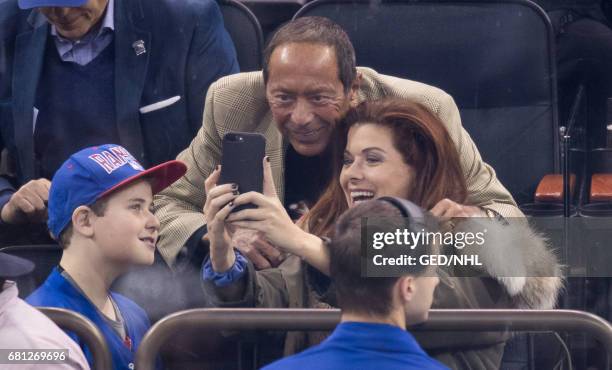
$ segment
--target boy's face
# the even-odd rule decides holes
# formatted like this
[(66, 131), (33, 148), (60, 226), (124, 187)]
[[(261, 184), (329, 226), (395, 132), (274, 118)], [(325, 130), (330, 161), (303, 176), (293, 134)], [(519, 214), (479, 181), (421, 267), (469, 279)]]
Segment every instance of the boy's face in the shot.
[(133, 264), (144, 265), (149, 265), (153, 263), (155, 247), (158, 236), (158, 232), (160, 225), (158, 220), (151, 211), (153, 198), (151, 186), (147, 180), (141, 180), (109, 195), (107, 205), (103, 216), (95, 216), (94, 226), (94, 238), (96, 243), (101, 250), (102, 255), (110, 261), (128, 266)]
[(439, 278), (431, 271), (423, 276), (413, 277), (413, 289), (414, 293), (410, 301), (404, 303), (407, 320), (406, 324), (411, 325), (419, 323), (427, 320), (429, 311), (433, 302), (433, 297), (435, 289), (439, 282)]

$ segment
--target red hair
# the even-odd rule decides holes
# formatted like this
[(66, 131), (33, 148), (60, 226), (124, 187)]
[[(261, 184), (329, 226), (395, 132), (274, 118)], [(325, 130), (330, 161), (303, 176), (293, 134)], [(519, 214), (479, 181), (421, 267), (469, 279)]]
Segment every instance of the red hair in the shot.
[(348, 207), (339, 179), (342, 166), (343, 153), (347, 143), (348, 132), (351, 127), (361, 124), (373, 124), (392, 129), (394, 146), (402, 155), (404, 162), (415, 169), (415, 178), (408, 192), (409, 200), (426, 209), (430, 209), (442, 199), (447, 198), (458, 203), (464, 203), (467, 197), (467, 188), (455, 145), (446, 129), (439, 119), (423, 106), (409, 101), (393, 98), (386, 98), (378, 101), (364, 102), (348, 112), (346, 118), (339, 124), (333, 144), (333, 178), (318, 201), (304, 219), (302, 224), (307, 225), (309, 232), (321, 236), (329, 236), (337, 219)]

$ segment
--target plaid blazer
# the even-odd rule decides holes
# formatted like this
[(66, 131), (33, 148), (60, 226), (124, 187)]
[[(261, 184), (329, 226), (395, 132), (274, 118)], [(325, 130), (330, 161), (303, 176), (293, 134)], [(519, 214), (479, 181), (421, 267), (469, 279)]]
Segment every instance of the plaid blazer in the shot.
[[(270, 158), (275, 184), (279, 198), (284, 200), (284, 155), (287, 145), (273, 120), (265, 95), (265, 88), (261, 71), (226, 76), (211, 85), (206, 98), (203, 125), (189, 146), (176, 157), (187, 164), (189, 170), (182, 178), (155, 197), (155, 212), (161, 223), (158, 250), (167, 263), (172, 267), (180, 250), (192, 234), (206, 223), (202, 211), (205, 200), (204, 181), (221, 160), (222, 138), (226, 132), (237, 131), (262, 133), (266, 138), (266, 153)], [(358, 97), (359, 101), (378, 99), (388, 96), (400, 97), (422, 104), (439, 117), (445, 125), (457, 147), (468, 188), (468, 204), (488, 207), (507, 217), (522, 217), (512, 197), (497, 178), (494, 170), (484, 162), (468, 133), (463, 129), (458, 109), (451, 96), (440, 89), (421, 83), (380, 74), (371, 69), (359, 67), (358, 72), (363, 76)]]

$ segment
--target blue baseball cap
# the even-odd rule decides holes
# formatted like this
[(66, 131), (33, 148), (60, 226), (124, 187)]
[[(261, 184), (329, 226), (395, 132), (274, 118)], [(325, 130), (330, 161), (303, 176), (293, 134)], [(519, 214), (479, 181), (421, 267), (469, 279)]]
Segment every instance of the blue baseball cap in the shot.
[(104, 145), (86, 148), (74, 154), (62, 164), (53, 177), (49, 193), (48, 206), (48, 227), (54, 237), (58, 238), (61, 233), (71, 221), (72, 215), (75, 209), (83, 205), (91, 205), (101, 198), (144, 177), (150, 178), (153, 194), (157, 193), (176, 181), (185, 174), (187, 167), (183, 162), (174, 160), (163, 163), (146, 170), (141, 165), (125, 148), (115, 144)]
[(42, 7), (78, 7), (83, 5), (89, 1), (87, 0), (18, 0), (18, 4), (19, 8), (24, 9), (28, 9)]

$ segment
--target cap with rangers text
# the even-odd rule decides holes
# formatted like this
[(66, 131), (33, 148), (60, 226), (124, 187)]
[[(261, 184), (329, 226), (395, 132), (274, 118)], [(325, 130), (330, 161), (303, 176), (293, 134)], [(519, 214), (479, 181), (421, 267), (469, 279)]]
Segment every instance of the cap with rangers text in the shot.
[(174, 160), (163, 163), (146, 170), (141, 165), (125, 148), (115, 144), (104, 145), (86, 148), (74, 154), (62, 164), (53, 177), (49, 193), (48, 210), (48, 227), (52, 234), (57, 238), (70, 222), (75, 209), (83, 205), (90, 205), (102, 197), (109, 194), (118, 189), (126, 186), (141, 178), (150, 178), (153, 194), (158, 193), (184, 175), (186, 171), (186, 165), (182, 162)]

